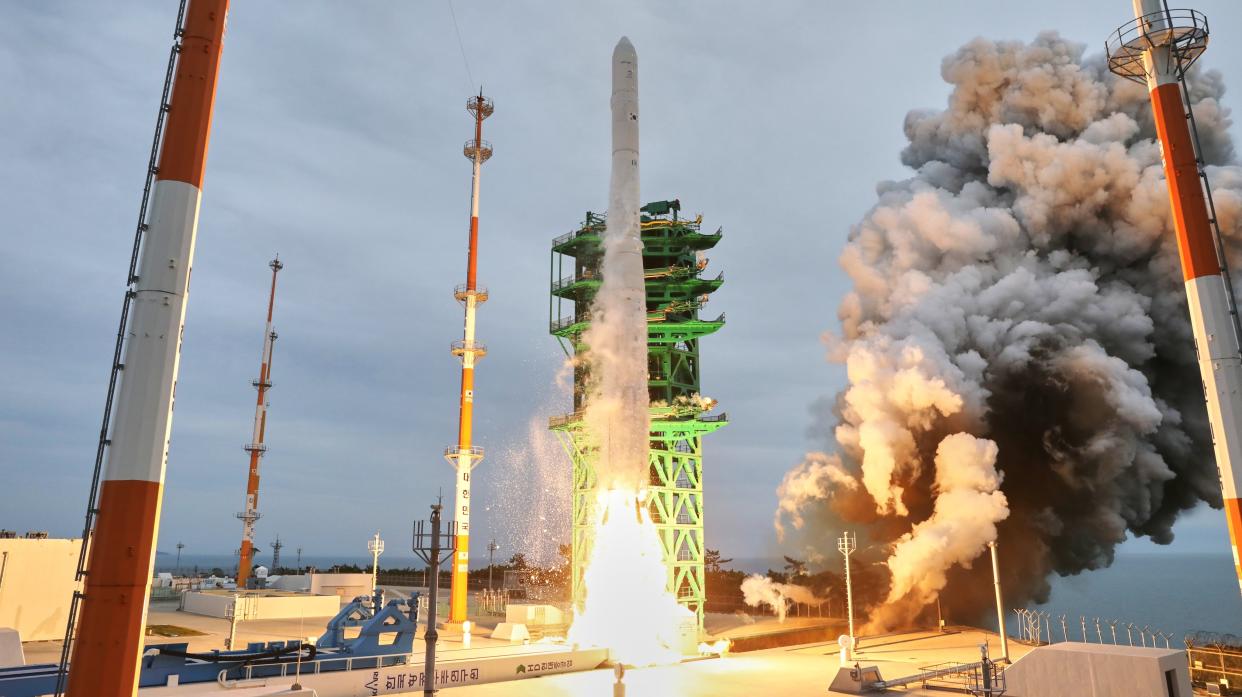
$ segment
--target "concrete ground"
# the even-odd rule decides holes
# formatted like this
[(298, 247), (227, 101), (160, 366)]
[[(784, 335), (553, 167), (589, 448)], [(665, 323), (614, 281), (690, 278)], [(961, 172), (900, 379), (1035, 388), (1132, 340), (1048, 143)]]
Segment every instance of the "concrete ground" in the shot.
[[(200, 636), (173, 637), (147, 636), (147, 644), (189, 643), (188, 651), (206, 651), (224, 647), (229, 631), (229, 620), (179, 611), (177, 600), (161, 600), (150, 603), (147, 626), (170, 625), (202, 632)], [(238, 647), (244, 648), (247, 642), (285, 641), (301, 638), (312, 642), (320, 636), (331, 617), (308, 617), (303, 619), (253, 620), (239, 622), (236, 638)], [(58, 641), (24, 642), (23, 647), (26, 664), (59, 663), (62, 643)], [(486, 636), (501, 618), (481, 615), (470, 618), (480, 630), (472, 636), (472, 647), (509, 646), (509, 642), (492, 640)], [(444, 652), (462, 650), (462, 638), (460, 632), (449, 628), (440, 631), (439, 649)], [(415, 642), (415, 651), (421, 655), (423, 643), (420, 639)], [(347, 637), (355, 635), (357, 630), (347, 631)]]
[(822, 618), (789, 617), (782, 623), (776, 617), (762, 616), (752, 616), (741, 613), (726, 614), (720, 613), (708, 613), (705, 618), (705, 628), (711, 639), (728, 639), (756, 634), (786, 631), (797, 628), (814, 627), (834, 623), (834, 619)]
[[(628, 670), (625, 679), (627, 697), (750, 697), (760, 695), (840, 694), (826, 690), (840, 666), (835, 640), (733, 654), (725, 658), (694, 660), (676, 665)], [(942, 634), (930, 631), (861, 638), (857, 660), (864, 665), (876, 665), (885, 679), (914, 674), (929, 666), (951, 662), (968, 663), (979, 660), (979, 645), (986, 642), (994, 658), (1001, 654), (997, 635), (972, 628)], [(454, 688), (453, 694), (463, 697), (587, 697), (612, 695), (614, 679), (612, 670), (599, 670), (486, 685)], [(156, 601), (150, 607), (148, 625), (172, 625), (204, 632), (201, 636), (179, 638), (148, 637), (149, 644), (188, 642), (191, 652), (222, 648), (229, 631), (229, 620), (178, 612), (176, 601)], [(707, 629), (712, 636), (736, 638), (811, 628), (826, 622), (817, 618), (789, 618), (782, 624), (774, 618), (724, 614), (708, 616)], [(246, 642), (318, 638), (329, 617), (307, 618), (299, 620), (253, 620), (240, 623), (236, 639), (242, 647)], [(24, 646), (27, 663), (52, 663), (59, 660), (60, 642), (28, 642)], [(472, 618), (480, 630), (472, 639), (473, 650), (511, 645), (485, 637), (500, 618), (480, 616)], [(477, 653), (463, 650), (461, 635), (451, 630), (441, 631), (440, 656), (446, 658)], [(912, 695), (944, 695), (943, 691), (926, 690), (917, 685), (897, 692)], [(1010, 641), (1011, 658), (1016, 659), (1028, 652), (1030, 647)], [(418, 655), (424, 650), (420, 639), (414, 649)]]
[[(839, 695), (827, 689), (839, 666), (837, 647), (833, 644), (811, 644), (732, 655), (722, 659), (707, 659), (675, 665), (628, 670), (625, 677), (626, 697), (752, 697), (756, 695)], [(979, 644), (987, 642), (993, 655), (1000, 655), (998, 636), (992, 633), (970, 629), (954, 633), (916, 632), (863, 640), (858, 658), (863, 665), (877, 665), (886, 680), (920, 672), (922, 667), (947, 662), (973, 662), (979, 659)], [(465, 697), (604, 697), (612, 694), (614, 679), (612, 671), (598, 670), (521, 681), (457, 688), (452, 693)], [(909, 695), (928, 696), (946, 694), (943, 689), (924, 689), (918, 685), (895, 692)], [(1011, 657), (1015, 659), (1029, 651), (1028, 647), (1010, 642)]]

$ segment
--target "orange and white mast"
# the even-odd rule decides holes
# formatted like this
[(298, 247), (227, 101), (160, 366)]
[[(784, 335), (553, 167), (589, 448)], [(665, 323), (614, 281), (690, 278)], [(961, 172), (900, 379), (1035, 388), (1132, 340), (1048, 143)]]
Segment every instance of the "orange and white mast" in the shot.
[(245, 588), (250, 575), (254, 556), (255, 522), (261, 517), (258, 511), (259, 465), (266, 450), (265, 437), (266, 413), (268, 405), (267, 390), (271, 387), (270, 376), (273, 347), (277, 336), (272, 327), (272, 322), (277, 275), (284, 266), (276, 256), (269, 264), (272, 274), (260, 371), (258, 378), (252, 382), (257, 391), (257, 401), (251, 442), (243, 447), (249, 454), (249, 469), (244, 510), (236, 515), (243, 521), (243, 530), (236, 581), (238, 588)]
[(474, 363), (486, 354), (486, 349), (475, 337), (476, 306), (488, 299), (487, 290), (477, 286), (477, 262), (480, 178), (481, 165), (493, 155), (491, 145), (482, 139), (482, 122), (494, 112), (493, 103), (481, 94), (468, 99), (467, 109), (475, 121), (475, 137), (464, 144), (463, 153), (473, 164), (467, 274), (466, 283), (455, 288), (455, 298), (465, 305), (463, 340), (452, 343), (452, 353), (462, 359), (458, 442), (445, 449), (445, 458), (455, 467), (456, 477), (454, 518), (457, 524), (457, 550), (452, 567), (449, 623), (459, 623), (467, 620), (467, 595), (470, 523), (470, 478), (472, 469), (483, 459), (483, 449), (472, 443), (472, 429), (474, 394)]
[(71, 697), (132, 697), (136, 691), (160, 513), (188, 289), (194, 253), (202, 186), (228, 0), (189, 0), (144, 239), (141, 250), (125, 342), (123, 366), (90, 547), (84, 597), (68, 677), (67, 694)]
[(1206, 401), (1236, 571), (1242, 587), (1242, 563), (1239, 556), (1242, 515), (1236, 484), (1242, 479), (1242, 353), (1240, 349), (1236, 307), (1220, 244), (1215, 213), (1194, 130), (1193, 113), (1184, 92), (1184, 72), (1208, 45), (1207, 19), (1199, 12), (1183, 9), (1169, 10), (1163, 0), (1132, 0), (1136, 19), (1118, 30), (1107, 46), (1111, 70), (1147, 85), (1159, 137), (1190, 316)]

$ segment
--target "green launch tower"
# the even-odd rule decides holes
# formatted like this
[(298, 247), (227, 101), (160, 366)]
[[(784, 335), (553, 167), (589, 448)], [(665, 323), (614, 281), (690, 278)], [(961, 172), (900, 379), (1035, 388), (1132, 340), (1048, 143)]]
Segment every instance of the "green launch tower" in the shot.
[[(717, 244), (723, 234), (700, 232), (701, 216), (692, 220), (679, 219), (680, 201), (650, 202), (642, 208), (641, 227), (648, 326), (648, 386), (650, 403), (649, 512), (660, 534), (667, 571), (667, 586), (682, 604), (695, 613), (702, 628), (705, 599), (704, 566), (702, 436), (727, 424), (726, 414), (709, 414), (715, 403), (703, 396), (700, 389), (700, 339), (724, 326), (724, 314), (712, 320), (700, 319), (700, 308), (723, 282), (722, 274), (706, 278), (704, 252)], [(586, 351), (581, 337), (590, 324), (590, 303), (600, 285), (605, 216), (589, 212), (580, 227), (553, 240), (551, 254), (550, 331), (572, 357)], [(572, 595), (575, 606), (582, 607), (585, 552), (589, 547), (595, 484), (594, 453), (585, 436), (582, 412), (585, 405), (587, 375), (581, 363), (575, 370), (573, 412), (549, 421), (573, 463), (572, 538)]]

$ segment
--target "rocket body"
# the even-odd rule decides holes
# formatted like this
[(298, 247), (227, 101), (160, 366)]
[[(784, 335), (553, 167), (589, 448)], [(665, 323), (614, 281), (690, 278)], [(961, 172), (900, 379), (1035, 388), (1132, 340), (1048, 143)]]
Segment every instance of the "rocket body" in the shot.
[(593, 327), (586, 338), (599, 385), (586, 414), (591, 430), (598, 434), (600, 447), (598, 475), (601, 488), (617, 486), (637, 490), (647, 484), (648, 411), (646, 302), (640, 229), (638, 63), (633, 45), (624, 36), (615, 47), (612, 59), (611, 115), (612, 119), (612, 164), (608, 213), (603, 244), (602, 284), (593, 302)]
[(1216, 247), (1211, 220), (1177, 70), (1179, 60), (1171, 55), (1169, 21), (1162, 0), (1133, 0), (1135, 13), (1152, 44), (1144, 53), (1144, 67), (1162, 152), (1191, 322), (1203, 384), (1236, 571), (1242, 588), (1242, 561), (1239, 556), (1239, 545), (1242, 540), (1242, 507), (1236, 485), (1242, 477), (1242, 352)]
[[(620, 193), (627, 193), (618, 189), (619, 175), (626, 182), (633, 182), (633, 193), (637, 194), (639, 143), (638, 110), (638, 63), (635, 49), (628, 39), (623, 37), (615, 47), (612, 62), (612, 91), (611, 96), (613, 165), (612, 176), (612, 194), (614, 198)], [(639, 207), (636, 194), (632, 209), (636, 216)], [(610, 208), (610, 214), (617, 212)]]

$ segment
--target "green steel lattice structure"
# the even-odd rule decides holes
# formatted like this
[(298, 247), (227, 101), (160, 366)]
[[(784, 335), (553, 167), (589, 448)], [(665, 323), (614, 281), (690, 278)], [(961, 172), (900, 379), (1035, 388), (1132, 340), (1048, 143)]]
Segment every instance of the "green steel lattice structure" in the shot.
[[(659, 532), (668, 571), (667, 583), (680, 602), (697, 615), (701, 629), (706, 598), (704, 568), (702, 436), (727, 424), (726, 414), (709, 414), (714, 404), (701, 398), (699, 340), (724, 326), (724, 315), (708, 320), (699, 317), (704, 302), (723, 282), (722, 275), (708, 277), (703, 252), (715, 246), (722, 236), (720, 230), (708, 235), (700, 231), (701, 219), (679, 220), (679, 201), (651, 202), (642, 208), (642, 235), (648, 321), (648, 370), (651, 422), (649, 457), (649, 510)], [(605, 216), (588, 212), (582, 226), (552, 241), (551, 266), (550, 331), (571, 356), (585, 351), (581, 336), (590, 324), (589, 305), (601, 282), (602, 246)], [(587, 375), (581, 365), (575, 371), (573, 413), (551, 419), (550, 428), (557, 433), (573, 464), (572, 536), (572, 594), (574, 605), (581, 608), (583, 563), (589, 548), (595, 483), (594, 454), (583, 429), (582, 413)]]

